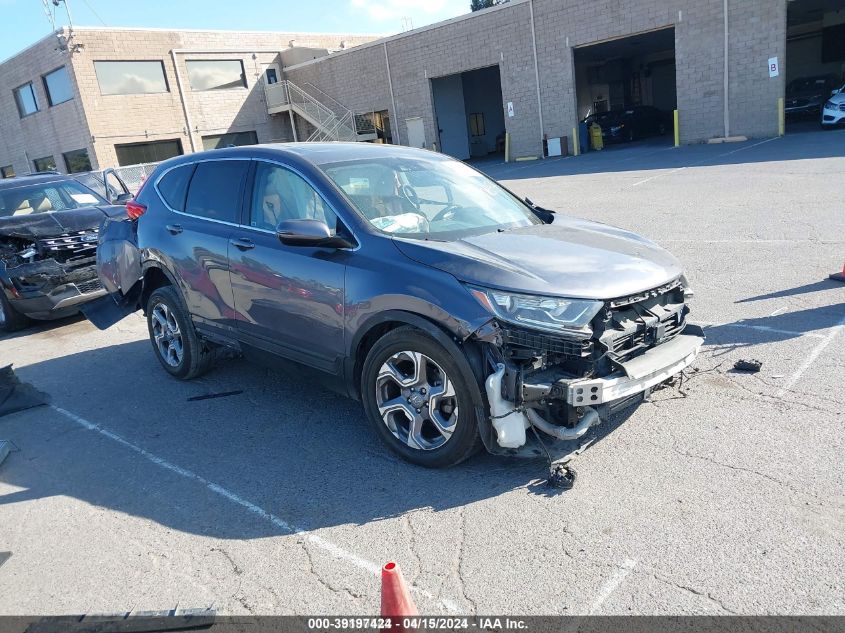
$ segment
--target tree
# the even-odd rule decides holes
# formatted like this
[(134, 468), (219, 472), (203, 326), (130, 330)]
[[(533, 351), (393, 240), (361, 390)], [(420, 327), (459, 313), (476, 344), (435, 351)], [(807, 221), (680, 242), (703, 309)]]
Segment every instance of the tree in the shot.
[(479, 10), (489, 8), (501, 4), (509, 0), (471, 0), (471, 11), (475, 12)]

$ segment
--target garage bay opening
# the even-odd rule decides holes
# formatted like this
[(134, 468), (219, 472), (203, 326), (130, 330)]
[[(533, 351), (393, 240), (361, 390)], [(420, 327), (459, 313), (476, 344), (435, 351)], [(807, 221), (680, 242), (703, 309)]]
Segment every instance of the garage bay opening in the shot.
[(821, 127), (827, 128), (842, 127), (845, 123), (845, 47), (845, 0), (793, 0), (788, 3), (787, 25), (786, 60), (785, 68), (786, 78), (784, 101), (785, 131), (789, 133), (817, 130)]
[(589, 126), (600, 125), (604, 146), (648, 139), (670, 143), (673, 126), (673, 112), (677, 106), (675, 47), (675, 31), (672, 27), (602, 42), (576, 47), (574, 54), (578, 119), (580, 123), (579, 142), (582, 152), (590, 148)]
[(465, 72), (432, 79), (431, 83), (438, 137), (441, 151), (459, 159), (481, 158), (504, 153), (505, 125), (499, 65), (495, 65)]

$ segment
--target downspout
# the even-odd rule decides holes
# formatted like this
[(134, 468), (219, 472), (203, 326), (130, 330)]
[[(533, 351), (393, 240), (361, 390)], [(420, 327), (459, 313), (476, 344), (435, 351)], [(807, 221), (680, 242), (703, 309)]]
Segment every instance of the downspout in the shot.
[(185, 100), (181, 77), (176, 55), (176, 49), (170, 49), (179, 96), (182, 107), (187, 128), (187, 132), (191, 148), (191, 152), (194, 153), (197, 151), (195, 141), (192, 130), (192, 123), (188, 107)]
[(542, 148), (542, 144), (544, 136), (544, 129), (543, 114), (539, 76), (538, 62), (535, 31), (535, 24), (533, 6), (533, 0), (529, 0), (531, 33), (534, 62), (534, 69), (538, 107), (538, 113), (540, 133), (540, 155), (544, 158), (544, 153)]
[(728, 5), (728, 0), (723, 0), (724, 12), (724, 137), (728, 138), (730, 131), (729, 88), (729, 28)]
[(392, 108), (392, 115), (390, 116), (391, 128), (391, 136), (394, 144), (401, 144), (401, 140), (398, 133), (398, 114), (396, 108), (396, 104), (392, 82), (387, 46), (385, 41), (383, 45), (386, 67), (387, 76)]

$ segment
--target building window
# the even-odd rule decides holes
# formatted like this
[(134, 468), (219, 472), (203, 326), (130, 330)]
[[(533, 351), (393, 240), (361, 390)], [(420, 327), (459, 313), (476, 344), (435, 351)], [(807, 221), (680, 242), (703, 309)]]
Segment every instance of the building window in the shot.
[(177, 156), (182, 155), (182, 145), (179, 139), (166, 140), (142, 143), (114, 145), (117, 157), (118, 163), (121, 166), (155, 162), (162, 161)]
[(473, 113), (469, 115), (470, 132), (472, 136), (484, 136), (485, 132), (484, 113)]
[(17, 88), (13, 91), (15, 99), (19, 112), (21, 118), (32, 114), (38, 111), (38, 106), (33, 86), (31, 82)]
[(0, 168), (0, 177), (4, 178), (11, 178), (15, 176), (15, 173), (13, 165), (8, 165)]
[(237, 88), (243, 88), (247, 86), (242, 60), (188, 60), (186, 63), (189, 81), (192, 90), (197, 91), (217, 90)]
[(241, 132), (204, 136), (202, 137), (203, 149), (209, 150), (234, 146), (253, 145), (258, 143), (256, 131), (247, 131)]
[(42, 78), (47, 96), (49, 105), (54, 106), (73, 99), (73, 92), (66, 68), (63, 66), (41, 77)]
[(91, 171), (92, 167), (87, 149), (80, 149), (64, 153), (63, 156), (68, 173), (75, 173)]
[(57, 171), (57, 168), (55, 160), (53, 156), (48, 156), (46, 157), (33, 159), (33, 164), (36, 172), (51, 171)]
[(165, 75), (163, 62), (159, 61), (94, 61), (95, 71), (102, 95), (120, 95), (165, 93), (169, 91)]

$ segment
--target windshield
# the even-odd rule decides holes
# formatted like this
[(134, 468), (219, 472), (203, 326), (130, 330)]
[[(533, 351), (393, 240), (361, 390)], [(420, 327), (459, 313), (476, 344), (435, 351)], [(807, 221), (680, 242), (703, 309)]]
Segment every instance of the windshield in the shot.
[(344, 192), (357, 211), (377, 229), (383, 232), (422, 239), (447, 240), (504, 229), (529, 226), (542, 223), (525, 204), (490, 179), (460, 162), (433, 154), (431, 158), (395, 158), (324, 164), (320, 167)]
[(0, 190), (0, 217), (22, 216), (37, 213), (67, 210), (106, 204), (108, 203), (93, 192), (75, 181), (59, 181), (38, 183)]

